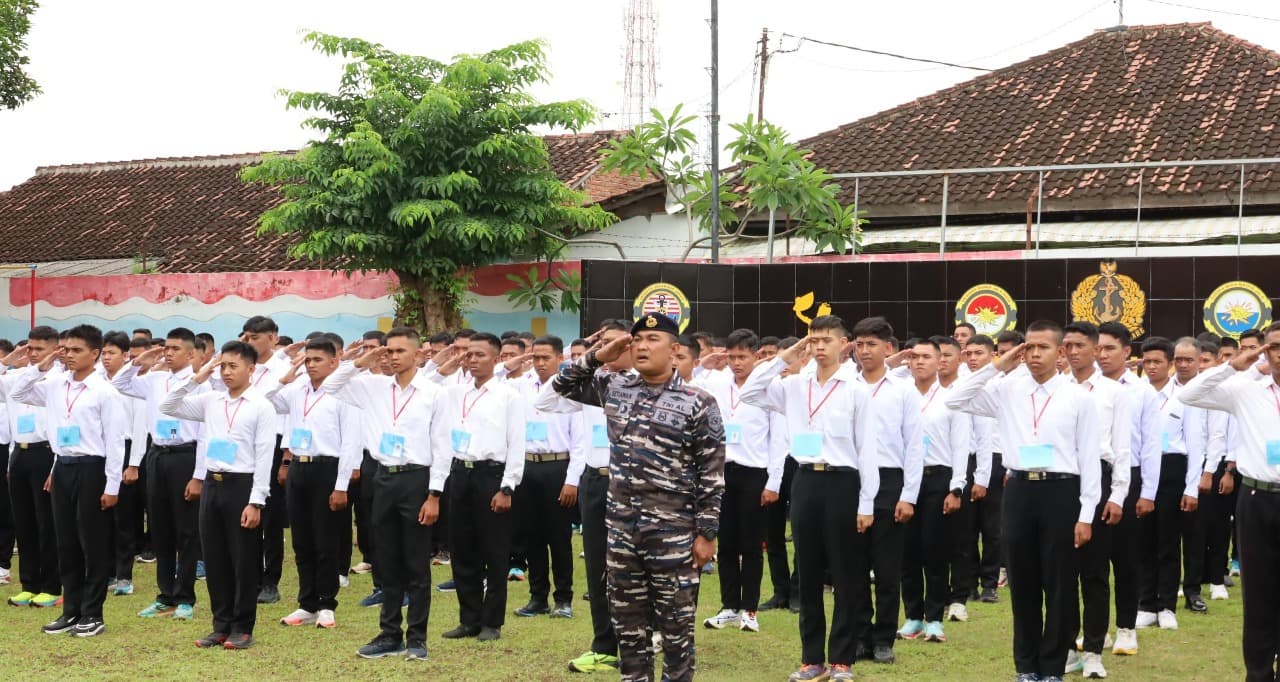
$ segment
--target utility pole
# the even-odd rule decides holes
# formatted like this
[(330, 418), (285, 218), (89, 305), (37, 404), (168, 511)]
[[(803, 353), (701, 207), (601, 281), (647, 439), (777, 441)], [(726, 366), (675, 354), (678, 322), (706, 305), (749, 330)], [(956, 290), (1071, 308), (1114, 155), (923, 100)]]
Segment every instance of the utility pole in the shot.
[(711, 262), (719, 263), (720, 230), (719, 197), (720, 182), (718, 128), (719, 119), (718, 98), (718, 0), (711, 0), (710, 28), (711, 32), (711, 59), (710, 72), (711, 80), (710, 121), (711, 125), (710, 140), (711, 209)]
[(758, 102), (757, 121), (764, 122), (764, 110), (766, 75), (769, 55), (768, 50), (768, 31), (765, 27), (762, 31), (760, 56), (759, 63), (759, 85)]

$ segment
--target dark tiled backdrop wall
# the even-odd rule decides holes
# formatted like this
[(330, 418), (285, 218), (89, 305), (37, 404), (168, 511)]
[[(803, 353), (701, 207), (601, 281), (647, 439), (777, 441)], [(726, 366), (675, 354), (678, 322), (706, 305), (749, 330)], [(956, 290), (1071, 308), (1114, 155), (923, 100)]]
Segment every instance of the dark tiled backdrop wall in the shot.
[[(924, 262), (806, 263), (731, 265), (613, 261), (583, 261), (582, 266), (583, 291), (582, 326), (584, 333), (594, 330), (603, 318), (631, 317), (635, 297), (646, 287), (659, 281), (674, 284), (689, 298), (692, 316), (688, 331), (705, 330), (720, 335), (744, 326), (768, 335), (802, 335), (806, 329), (793, 310), (795, 296), (814, 291), (816, 304), (806, 314), (812, 318), (819, 302), (829, 302), (833, 312), (851, 323), (868, 315), (883, 315), (892, 323), (899, 338), (952, 331), (955, 301), (972, 286), (986, 282), (1004, 288), (1017, 302), (1020, 328), (1034, 319), (1069, 320), (1071, 294), (1082, 279), (1099, 272), (1099, 260), (1060, 260), (1036, 260)], [(1117, 271), (1134, 279), (1146, 294), (1145, 333), (1174, 337), (1202, 332), (1203, 303), (1215, 288), (1231, 280), (1249, 280), (1273, 298), (1273, 307), (1280, 307), (1280, 256), (1117, 259)]]

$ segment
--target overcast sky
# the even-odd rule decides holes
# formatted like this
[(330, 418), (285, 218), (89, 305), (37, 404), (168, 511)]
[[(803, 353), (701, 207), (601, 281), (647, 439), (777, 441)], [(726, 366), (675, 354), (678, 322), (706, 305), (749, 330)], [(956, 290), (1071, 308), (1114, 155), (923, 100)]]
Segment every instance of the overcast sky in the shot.
[[(321, 57), (300, 42), (305, 30), (317, 30), (379, 41), (394, 50), (445, 59), (458, 53), (483, 51), (525, 39), (542, 37), (549, 45), (552, 80), (537, 92), (544, 99), (586, 98), (605, 113), (622, 110), (623, 0), (440, 1), (220, 0), (216, 2), (177, 2), (173, 0), (46, 0), (34, 16), (29, 41), (30, 70), (45, 92), (17, 112), (0, 112), (0, 191), (28, 178), (37, 166), (174, 156), (206, 155), (297, 148), (312, 135), (298, 126), (302, 114), (285, 111), (278, 89), (332, 90), (339, 77), (338, 62)], [(800, 42), (782, 33), (993, 69), (1031, 57), (1118, 23), (1116, 0), (1004, 0), (880, 2), (721, 0), (721, 109), (724, 123), (738, 121), (755, 108), (752, 68), (762, 27), (770, 28), (772, 49), (793, 50)], [(765, 115), (801, 138), (973, 78), (978, 72), (904, 61), (809, 43), (770, 61)], [(709, 0), (653, 0), (657, 21), (657, 104), (665, 110), (679, 101), (701, 113), (709, 101)], [(1148, 0), (1124, 2), (1126, 25), (1203, 21), (1274, 50), (1280, 50), (1280, 20), (1280, 5), (1273, 0), (1175, 0), (1180, 4), (1253, 15), (1238, 17)], [(617, 116), (602, 118), (595, 128), (620, 128)]]

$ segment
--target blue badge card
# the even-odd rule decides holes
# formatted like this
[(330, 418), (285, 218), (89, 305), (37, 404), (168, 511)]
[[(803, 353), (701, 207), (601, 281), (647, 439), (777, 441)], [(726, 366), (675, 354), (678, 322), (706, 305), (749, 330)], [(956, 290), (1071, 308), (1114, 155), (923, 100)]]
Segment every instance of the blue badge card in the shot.
[(297, 428), (293, 428), (290, 436), (289, 449), (306, 453), (310, 451), (312, 447), (312, 431), (308, 429)]
[(379, 448), (379, 453), (386, 457), (397, 459), (401, 459), (405, 457), (405, 437), (402, 435), (384, 432), (381, 437)]
[(452, 429), (451, 434), (451, 441), (453, 450), (459, 454), (470, 454), (472, 436), (468, 431), (461, 429)]
[(1034, 445), (1023, 445), (1019, 447), (1019, 464), (1021, 468), (1031, 470), (1046, 470), (1052, 466), (1054, 450), (1052, 444), (1038, 444)]
[(926, 434), (923, 436), (924, 456), (927, 459), (929, 455), (931, 446), (931, 440), (930, 435)]
[(60, 447), (74, 447), (79, 446), (81, 442), (80, 427), (77, 425), (70, 425), (59, 427), (57, 431), (57, 442)]
[(822, 444), (823, 434), (819, 432), (803, 432), (792, 434), (792, 456), (796, 458), (816, 458), (822, 456)]
[(232, 441), (222, 438), (215, 438), (210, 440), (208, 446), (206, 455), (209, 459), (227, 464), (233, 464), (238, 450), (238, 445)]
[(1162, 433), (1162, 439), (1161, 452), (1164, 453), (1170, 452), (1171, 440), (1169, 433), (1166, 431)]
[(179, 421), (176, 419), (158, 419), (156, 425), (156, 434), (160, 439), (173, 440), (179, 438)]
[(606, 425), (592, 425), (591, 447), (596, 448), (609, 448), (610, 444)]
[(17, 434), (30, 434), (35, 432), (36, 427), (35, 414), (19, 414), (16, 419)]
[(1268, 466), (1280, 466), (1280, 440), (1270, 440), (1266, 442), (1266, 457)]
[(741, 445), (743, 441), (743, 430), (741, 424), (731, 423), (724, 423), (725, 444)]
[(548, 424), (544, 421), (528, 421), (526, 424), (526, 441), (548, 441)]

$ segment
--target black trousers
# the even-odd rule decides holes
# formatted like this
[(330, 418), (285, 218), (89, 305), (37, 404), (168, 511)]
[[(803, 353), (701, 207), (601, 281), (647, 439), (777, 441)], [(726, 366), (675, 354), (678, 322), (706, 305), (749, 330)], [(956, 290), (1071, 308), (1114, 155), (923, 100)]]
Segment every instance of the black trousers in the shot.
[[(11, 568), (11, 560), (16, 538), (7, 480), (4, 485), (0, 485), (0, 567), (7, 570)], [(0, 442), (0, 471), (8, 473), (9, 444)]]
[(1105, 639), (1110, 623), (1110, 564), (1112, 557), (1114, 527), (1103, 522), (1101, 516), (1111, 491), (1112, 475), (1110, 468), (1104, 463), (1102, 469), (1100, 501), (1096, 508), (1092, 524), (1091, 540), (1078, 550), (1080, 595), (1083, 602), (1083, 613), (1081, 621), (1083, 630), (1083, 651), (1101, 654)]
[(1246, 672), (1248, 682), (1273, 681), (1277, 679), (1276, 658), (1280, 651), (1280, 573), (1274, 569), (1280, 562), (1280, 493), (1263, 492), (1252, 488), (1243, 487), (1237, 499), (1236, 526), (1240, 543), (1241, 574), (1248, 578), (1244, 588), (1242, 649)]
[(468, 468), (456, 461), (450, 474), (451, 564), (460, 611), (460, 622), (463, 626), (501, 628), (505, 621), (507, 594), (507, 575), (509, 567), (512, 534), (515, 523), (513, 514), (524, 513), (515, 508), (503, 514), (495, 514), (490, 507), (492, 499), (500, 489), (504, 466), (496, 462), (477, 462), (474, 468)]
[(374, 491), (373, 483), (378, 467), (377, 462), (371, 456), (368, 450), (364, 450), (360, 469), (360, 480), (349, 487), (349, 501), (354, 513), (356, 530), (355, 534), (356, 542), (364, 562), (373, 565), (374, 541), (371, 520)]
[(9, 489), (19, 556), (19, 578), (23, 591), (59, 595), (62, 591), (58, 565), (58, 552), (50, 494), (44, 491), (43, 486), (51, 471), (54, 455), (47, 443), (30, 444), (27, 449), (17, 448), (13, 454), (14, 459), (9, 475)]
[(340, 571), (339, 561), (344, 510), (330, 511), (329, 498), (334, 489), (337, 476), (339, 461), (337, 457), (319, 457), (307, 462), (294, 460), (289, 469), (286, 480), (288, 515), (292, 522), (292, 541), (299, 580), (298, 604), (301, 609), (314, 613), (320, 610), (337, 609), (338, 576)]
[(114, 567), (110, 544), (111, 511), (102, 509), (101, 501), (106, 485), (105, 459), (97, 456), (81, 459), (63, 459), (55, 463), (50, 495), (57, 542), (59, 572), (63, 588), (63, 613), (65, 617), (102, 619), (107, 583)]
[(1162, 456), (1160, 481), (1157, 490), (1154, 511), (1142, 519), (1143, 575), (1139, 605), (1140, 610), (1153, 612), (1177, 610), (1177, 593), (1181, 572), (1186, 596), (1199, 595), (1204, 561), (1204, 536), (1198, 512), (1183, 512), (1180, 508), (1187, 471), (1187, 458), (1183, 454), (1167, 453)]
[(786, 526), (790, 515), (791, 493), (794, 477), (798, 464), (793, 458), (787, 457), (785, 461), (778, 501), (766, 508), (767, 521), (766, 540), (768, 565), (774, 594), (790, 601), (798, 601), (798, 577), (788, 557), (786, 534)]
[[(957, 521), (954, 514), (943, 514), (943, 503), (949, 492), (952, 467), (932, 466), (925, 468), (914, 514), (907, 524), (901, 574), (901, 595), (906, 618), (928, 622), (941, 622), (950, 594), (948, 565)], [(877, 584), (882, 580), (881, 573), (877, 572)]]
[[(1200, 495), (1201, 519), (1204, 525), (1205, 543), (1205, 563), (1202, 575), (1203, 581), (1213, 585), (1223, 585), (1228, 569), (1228, 552), (1231, 539), (1232, 517), (1236, 508), (1238, 491), (1234, 489), (1230, 495), (1222, 495), (1217, 492), (1226, 468), (1225, 460), (1219, 466), (1213, 476), (1210, 493)], [(1233, 481), (1237, 489), (1240, 484), (1238, 476), (1233, 476)]]
[(259, 530), (263, 535), (261, 585), (278, 586), (282, 574), (284, 551), (284, 531), (289, 525), (288, 504), (286, 487), (279, 483), (278, 474), (281, 464), (283, 452), (281, 447), (282, 437), (277, 434), (271, 469), (269, 495), (262, 513), (262, 520)]
[(1002, 539), (1010, 590), (1013, 621), (1013, 653), (1017, 672), (1061, 677), (1069, 647), (1074, 645), (1072, 638), (1079, 629), (1078, 581), (1078, 554), (1074, 548), (1074, 528), (1079, 516), (1079, 478), (1032, 481), (1011, 478), (1005, 487), (1002, 514)]
[(430, 469), (424, 468), (392, 473), (381, 465), (372, 480), (373, 502), (371, 524), (375, 533), (374, 541), (378, 549), (378, 575), (384, 596), (380, 614), (381, 636), (401, 641), (402, 605), (406, 594), (409, 602), (404, 618), (406, 640), (411, 643), (425, 643), (431, 596), (431, 540), (435, 528), (419, 524), (418, 515), (429, 493)]
[(195, 586), (195, 564), (201, 557), (201, 502), (184, 500), (183, 494), (194, 473), (195, 463), (195, 444), (170, 448), (156, 445), (151, 454), (151, 469), (147, 484), (149, 519), (156, 558), (156, 570), (159, 593), (155, 601), (172, 606), (196, 603)]
[(1141, 466), (1133, 466), (1130, 471), (1130, 487), (1123, 506), (1123, 515), (1119, 524), (1112, 528), (1112, 548), (1111, 559), (1115, 590), (1116, 628), (1135, 629), (1140, 587), (1139, 581), (1142, 562), (1141, 551), (1141, 522), (1135, 513), (1142, 486)]
[(721, 506), (718, 555), (721, 578), (720, 589), (722, 608), (755, 612), (760, 602), (760, 586), (763, 575), (763, 555), (762, 546), (767, 515), (766, 508), (761, 505), (761, 496), (768, 479), (768, 470), (761, 468), (747, 467), (729, 461), (725, 466), (725, 486)]
[[(856, 471), (817, 471), (801, 468), (796, 473), (792, 491), (793, 534), (799, 578), (800, 615), (799, 620), (803, 664), (822, 664), (828, 660), (833, 664), (853, 665), (857, 633), (856, 619), (866, 600), (869, 564), (867, 536), (857, 532), (857, 504), (861, 478)], [(823, 600), (824, 572), (829, 568), (834, 589), (834, 605), (829, 637)]]
[(556, 604), (571, 603), (573, 598), (573, 558), (571, 544), (571, 511), (559, 504), (559, 495), (564, 484), (568, 466), (568, 460), (557, 462), (526, 462), (522, 481), (515, 494), (513, 505), (524, 531), (526, 557), (529, 571), (528, 576), (531, 601), (546, 603), (551, 592), (551, 576), (554, 575), (554, 592), (552, 596)]
[(970, 454), (967, 480), (961, 509), (958, 513), (956, 524), (958, 535), (952, 569), (952, 583), (951, 602), (966, 604), (975, 585), (983, 589), (994, 589), (998, 587), (999, 571), (1002, 561), (1000, 546), (1000, 529), (1005, 470), (1000, 453), (993, 453), (991, 469), (986, 496), (977, 502), (969, 502), (976, 468), (976, 455)]
[[(138, 482), (127, 484), (122, 480), (119, 489), (117, 504), (111, 511), (111, 524), (110, 543), (114, 564), (112, 575), (115, 579), (132, 581), (134, 560), (139, 542), (135, 522), (139, 500), (142, 496)], [(127, 468), (133, 441), (126, 439), (125, 446), (125, 455), (121, 473)]]
[(152, 469), (152, 447), (150, 435), (148, 435), (143, 455), (138, 470), (136, 509), (133, 524), (138, 545), (135, 549), (136, 553), (154, 552), (154, 547), (151, 530), (148, 485), (149, 476)]
[[(857, 605), (856, 619), (857, 639), (868, 647), (879, 646), (893, 646), (896, 636), (903, 558), (906, 540), (906, 524), (898, 523), (894, 520), (894, 511), (903, 487), (903, 470), (895, 468), (880, 468), (880, 488), (875, 499), (874, 522), (865, 536), (867, 545), (865, 551), (869, 556), (869, 562), (863, 565), (863, 578), (858, 582), (862, 595)], [(876, 576), (873, 605), (868, 570), (874, 570)], [(846, 494), (845, 504), (856, 507), (856, 499)]]
[(249, 503), (252, 484), (252, 474), (216, 474), (209, 472), (205, 479), (199, 505), (199, 526), (206, 566), (206, 581), (215, 632), (227, 634), (252, 634), (256, 623), (257, 596), (260, 590), (262, 533), (259, 528), (249, 529), (241, 527), (241, 515)]
[(590, 651), (600, 654), (616, 656), (618, 652), (618, 643), (611, 619), (607, 589), (606, 566), (607, 532), (606, 515), (609, 481), (609, 476), (601, 473), (598, 469), (587, 468), (580, 480), (578, 498), (582, 528), (586, 581), (588, 589), (593, 635)]
[(338, 535), (337, 566), (339, 576), (348, 576), (352, 565), (354, 532), (353, 521), (353, 508), (351, 487), (359, 488), (359, 481), (348, 481), (347, 505), (337, 512), (339, 516), (337, 531)]

